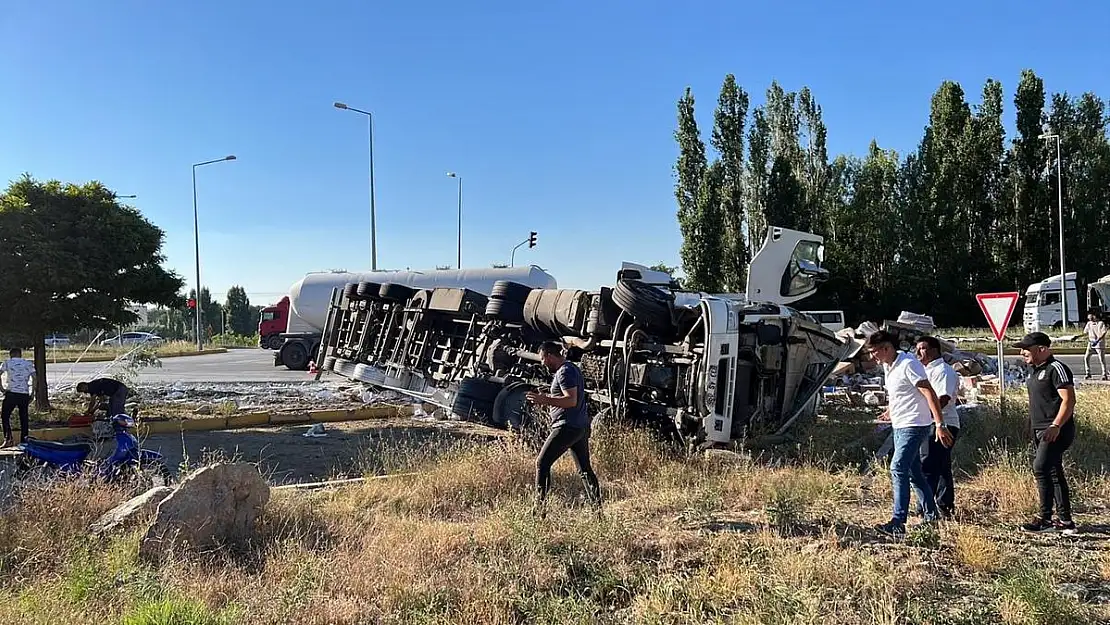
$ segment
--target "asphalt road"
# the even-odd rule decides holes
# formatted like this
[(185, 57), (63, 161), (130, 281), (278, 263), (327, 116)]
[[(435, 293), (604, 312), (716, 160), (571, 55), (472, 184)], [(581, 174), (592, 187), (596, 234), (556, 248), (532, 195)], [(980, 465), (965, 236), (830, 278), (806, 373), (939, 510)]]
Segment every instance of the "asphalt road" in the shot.
[[(139, 371), (139, 384), (171, 384), (179, 381), (187, 383), (287, 382), (302, 382), (311, 381), (313, 376), (304, 371), (290, 371), (283, 366), (273, 367), (273, 351), (258, 349), (234, 349), (225, 353), (196, 356), (163, 358), (161, 368), (145, 368)], [(107, 371), (109, 362), (67, 363), (47, 364), (47, 383), (54, 387), (59, 381), (69, 384), (93, 378)]]

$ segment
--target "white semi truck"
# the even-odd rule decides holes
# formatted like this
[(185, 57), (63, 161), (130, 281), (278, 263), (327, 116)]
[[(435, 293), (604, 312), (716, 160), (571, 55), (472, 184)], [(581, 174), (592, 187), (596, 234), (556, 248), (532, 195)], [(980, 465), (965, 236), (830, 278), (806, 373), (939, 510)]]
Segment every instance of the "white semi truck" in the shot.
[(569, 358), (583, 370), (592, 415), (643, 424), (695, 447), (715, 446), (758, 436), (764, 440), (782, 438), (797, 420), (815, 412), (820, 387), (854, 345), (788, 305), (811, 295), (824, 280), (822, 236), (772, 227), (750, 266), (746, 294), (709, 294), (676, 290), (667, 276), (628, 262), (621, 266), (615, 286), (592, 291), (535, 287), (510, 280), (498, 281), (487, 294), (464, 288), (392, 288), (393, 284), (353, 283), (335, 291), (319, 357), (324, 370), (437, 405), (459, 418), (522, 431), (541, 419), (524, 400), (526, 391), (549, 384), (551, 374), (540, 364), (539, 346), (550, 339), (569, 346)]
[(490, 294), (495, 283), (504, 280), (520, 283), (533, 288), (555, 289), (557, 285), (555, 278), (536, 265), (511, 268), (411, 271), (343, 272), (315, 272), (307, 274), (290, 287), (288, 297), (288, 321), (284, 331), (278, 335), (279, 342), (272, 345), (275, 350), (274, 365), (296, 370), (307, 370), (310, 361), (319, 349), (320, 341), (327, 318), (333, 289), (341, 289), (350, 284), (394, 284), (394, 288), (423, 289), (443, 287), (463, 288), (486, 295)]

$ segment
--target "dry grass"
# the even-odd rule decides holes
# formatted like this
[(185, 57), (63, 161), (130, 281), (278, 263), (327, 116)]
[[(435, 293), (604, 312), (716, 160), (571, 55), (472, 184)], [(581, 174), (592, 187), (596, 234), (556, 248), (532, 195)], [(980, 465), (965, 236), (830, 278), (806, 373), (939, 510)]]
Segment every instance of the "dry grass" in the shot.
[[(532, 453), (510, 442), (400, 451), (371, 463), (390, 471), (420, 470), (420, 475), (319, 492), (276, 491), (253, 542), (222, 553), (180, 557), (155, 569), (138, 561), (135, 533), (95, 543), (83, 529), (121, 494), (84, 485), (61, 485), (27, 494), (18, 508), (0, 518), (0, 621), (24, 623), (230, 624), (493, 623), (834, 623), (838, 625), (916, 623), (1036, 625), (1110, 622), (1110, 609), (1094, 600), (1110, 593), (1110, 560), (1105, 527), (1073, 540), (1017, 534), (1013, 529), (1031, 509), (1035, 495), (1023, 454), (1020, 413), (1002, 416), (990, 408), (966, 428), (958, 452), (960, 519), (936, 532), (915, 532), (904, 541), (885, 540), (869, 528), (889, 516), (889, 487), (881, 474), (871, 489), (861, 489), (857, 451), (828, 448), (849, 437), (813, 430), (798, 447), (750, 456), (682, 458), (640, 434), (613, 430), (598, 433), (593, 449), (607, 499), (606, 518), (596, 519), (580, 499), (581, 486), (568, 457), (556, 466), (554, 499), (546, 521), (530, 516)], [(1069, 460), (1080, 525), (1106, 522), (1110, 481), (1102, 470), (1110, 456), (1110, 393), (1083, 389), (1080, 399), (1081, 434)], [(1083, 585), (1089, 593), (1084, 601), (1062, 596), (1056, 589), (1066, 583)], [(853, 430), (853, 416), (829, 420)]]

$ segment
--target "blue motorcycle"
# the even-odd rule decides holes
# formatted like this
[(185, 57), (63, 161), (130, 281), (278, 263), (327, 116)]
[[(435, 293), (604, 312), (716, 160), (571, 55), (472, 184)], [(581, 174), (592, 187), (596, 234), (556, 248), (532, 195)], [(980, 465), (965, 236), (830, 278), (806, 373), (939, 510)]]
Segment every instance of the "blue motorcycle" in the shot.
[(97, 461), (87, 459), (93, 450), (93, 444), (89, 442), (64, 443), (40, 440), (29, 437), (15, 448), (22, 453), (18, 458), (20, 473), (24, 475), (36, 470), (45, 470), (67, 476), (75, 476), (90, 470), (94, 477), (110, 483), (116, 483), (135, 477), (150, 476), (153, 486), (162, 486), (171, 484), (172, 476), (161, 453), (140, 447), (138, 439), (129, 431), (135, 427), (135, 420), (125, 414), (119, 414), (108, 418), (99, 418), (95, 420), (110, 423), (114, 434), (116, 449), (110, 457)]

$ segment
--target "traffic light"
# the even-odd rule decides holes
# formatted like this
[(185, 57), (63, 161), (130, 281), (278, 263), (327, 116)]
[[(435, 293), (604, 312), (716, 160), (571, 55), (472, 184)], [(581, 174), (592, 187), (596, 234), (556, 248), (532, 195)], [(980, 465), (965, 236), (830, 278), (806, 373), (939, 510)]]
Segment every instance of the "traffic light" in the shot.
[(530, 232), (529, 242), (529, 246), (530, 248), (535, 247), (537, 238), (537, 232), (532, 231), (534, 232)]
[(187, 308), (192, 309), (196, 308), (196, 300), (192, 298), (189, 298), (187, 302)]

